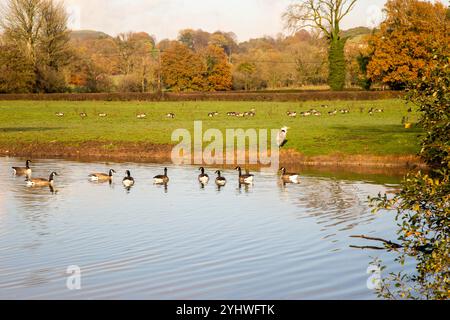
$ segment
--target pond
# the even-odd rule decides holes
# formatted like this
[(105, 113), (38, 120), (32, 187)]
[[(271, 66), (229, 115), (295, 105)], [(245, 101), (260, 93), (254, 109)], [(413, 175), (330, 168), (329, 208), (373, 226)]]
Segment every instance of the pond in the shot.
[[(393, 213), (372, 214), (366, 198), (394, 189), (397, 178), (359, 174), (348, 179), (343, 175), (301, 172), (301, 184), (281, 186), (275, 174), (256, 172), (254, 186), (238, 187), (236, 171), (223, 170), (229, 184), (219, 190), (213, 182), (201, 189), (197, 180), (198, 168), (189, 166), (177, 167), (168, 165), (170, 182), (167, 188), (153, 185), (152, 176), (162, 173), (163, 164), (81, 162), (61, 160), (35, 160), (32, 165), (34, 177), (47, 177), (53, 171), (58, 172), (53, 193), (47, 188), (28, 188), (23, 177), (13, 177), (10, 166), (23, 164), (25, 159), (0, 158), (0, 299), (377, 299), (376, 294), (367, 287), (368, 267), (374, 257), (380, 257), (389, 266), (387, 272), (396, 271), (395, 254), (382, 251), (366, 251), (350, 248), (351, 244), (367, 244), (364, 240), (354, 239), (349, 236), (363, 234), (395, 240), (396, 226)], [(107, 172), (110, 167), (118, 172), (112, 185), (89, 182), (88, 174), (92, 172)], [(81, 271), (81, 290), (70, 290), (66, 287), (69, 266), (78, 266)], [(128, 191), (120, 183), (128, 168), (136, 181), (135, 186)], [(207, 171), (212, 177), (215, 170), (207, 167)]]

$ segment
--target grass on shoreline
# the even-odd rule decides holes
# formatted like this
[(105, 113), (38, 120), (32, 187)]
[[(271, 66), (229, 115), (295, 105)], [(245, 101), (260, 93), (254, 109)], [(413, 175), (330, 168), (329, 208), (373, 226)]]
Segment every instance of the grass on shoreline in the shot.
[[(19, 144), (41, 144), (56, 142), (69, 146), (74, 146), (90, 141), (107, 145), (133, 143), (172, 144), (171, 135), (175, 129), (184, 128), (192, 131), (194, 120), (203, 120), (203, 129), (216, 128), (225, 132), (226, 128), (244, 129), (255, 128), (275, 129), (284, 126), (290, 127), (286, 148), (291, 148), (307, 156), (315, 156), (339, 154), (352, 155), (415, 155), (418, 151), (420, 130), (414, 126), (410, 129), (405, 129), (401, 122), (402, 116), (408, 116), (412, 120), (417, 120), (417, 114), (408, 112), (404, 101), (397, 99), (371, 101), (322, 101), (300, 102), (208, 102), (141, 102), (135, 101), (123, 102), (86, 101), (80, 102), (58, 101), (0, 101), (0, 147), (5, 148)], [(312, 108), (319, 110), (323, 116), (316, 116), (288, 118), (285, 111), (305, 111)], [(241, 112), (248, 111), (252, 108), (256, 109), (256, 116), (252, 118), (241, 118), (229, 117), (225, 114), (230, 111)], [(329, 116), (326, 112), (338, 109), (348, 108), (351, 113)], [(367, 114), (371, 107), (383, 109), (384, 113)], [(147, 114), (147, 119), (137, 119), (136, 114), (142, 112)], [(216, 111), (220, 113), (216, 118), (209, 118), (207, 113)], [(176, 113), (176, 119), (167, 119), (166, 114), (170, 112)], [(78, 115), (85, 111), (89, 116), (84, 120)], [(101, 119), (97, 114), (103, 112), (109, 116)], [(65, 117), (56, 117), (55, 112), (63, 112)], [(326, 104), (328, 108), (320, 107)]]

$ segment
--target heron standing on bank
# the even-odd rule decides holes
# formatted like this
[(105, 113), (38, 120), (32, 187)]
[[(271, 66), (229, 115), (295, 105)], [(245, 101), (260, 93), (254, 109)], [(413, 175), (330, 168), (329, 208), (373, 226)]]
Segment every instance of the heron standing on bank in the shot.
[(280, 148), (285, 145), (285, 144), (287, 141), (287, 132), (289, 128), (287, 127), (283, 127), (279, 133), (278, 132), (277, 139), (277, 144), (279, 148)]

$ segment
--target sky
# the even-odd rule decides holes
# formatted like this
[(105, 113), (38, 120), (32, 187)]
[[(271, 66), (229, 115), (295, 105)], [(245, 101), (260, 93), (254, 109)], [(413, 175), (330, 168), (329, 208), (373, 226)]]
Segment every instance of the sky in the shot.
[[(71, 29), (102, 31), (114, 36), (121, 32), (138, 31), (143, 31), (155, 36), (158, 41), (166, 38), (173, 39), (177, 37), (179, 30), (187, 28), (202, 29), (209, 32), (213, 32), (218, 30), (235, 32), (239, 41), (245, 41), (249, 39), (264, 36), (275, 36), (279, 33), (289, 33), (283, 27), (281, 15), (294, 0), (62, 0), (66, 5), (71, 16), (70, 25)], [(372, 26), (380, 22), (382, 18), (382, 8), (387, 0), (358, 0), (356, 7), (343, 21), (343, 29), (359, 26)], [(450, 0), (443, 0), (444, 3), (449, 3)]]
[[(219, 31), (233, 31), (237, 36), (239, 41), (244, 41), (266, 35), (275, 36), (281, 32), (288, 33), (283, 27), (281, 15), (294, 0), (63, 0), (71, 14), (71, 28), (76, 29), (85, 29), (101, 31), (113, 35), (123, 32), (134, 31), (144, 31), (155, 36), (158, 41), (166, 38), (173, 39), (177, 37), (179, 30), (187, 28), (200, 29), (210, 32)], [(347, 17), (343, 23), (344, 28), (368, 25), (368, 16), (377, 17), (381, 11), (386, 0), (359, 0), (353, 12)]]

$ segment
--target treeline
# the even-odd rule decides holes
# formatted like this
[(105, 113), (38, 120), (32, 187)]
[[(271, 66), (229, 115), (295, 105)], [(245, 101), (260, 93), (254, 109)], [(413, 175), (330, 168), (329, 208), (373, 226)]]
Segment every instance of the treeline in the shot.
[[(154, 37), (144, 32), (132, 32), (112, 37), (104, 33), (92, 31), (71, 31), (67, 29), (67, 15), (63, 6), (52, 0), (7, 0), (5, 15), (1, 21), (0, 50), (0, 93), (32, 93), (155, 92), (166, 91), (173, 92), (284, 89), (293, 89), (322, 86), (327, 87), (329, 72), (329, 40), (319, 32), (302, 30), (290, 36), (265, 37), (238, 43), (236, 35), (230, 32), (209, 32), (188, 29), (180, 31), (177, 40), (164, 40), (157, 42)], [(402, 89), (411, 78), (418, 77), (433, 48), (448, 44), (446, 10), (443, 5), (413, 0), (389, 0), (387, 6), (388, 17), (379, 30), (372, 31), (366, 28), (357, 28), (339, 33), (345, 39), (346, 87), (360, 87), (368, 89), (375, 85)], [(415, 24), (409, 23), (410, 15)]]

